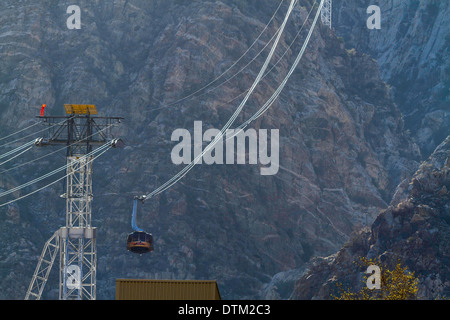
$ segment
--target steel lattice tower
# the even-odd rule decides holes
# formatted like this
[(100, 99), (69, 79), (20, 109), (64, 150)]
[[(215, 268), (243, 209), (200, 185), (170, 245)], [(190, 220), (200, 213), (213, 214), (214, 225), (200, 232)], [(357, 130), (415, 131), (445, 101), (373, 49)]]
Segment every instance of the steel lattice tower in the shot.
[[(122, 119), (117, 117), (93, 117), (97, 112), (94, 105), (64, 105), (69, 116), (61, 117), (38, 117), (50, 127), (48, 139), (41, 138), (36, 140), (36, 146), (67, 145), (66, 192), (61, 197), (66, 199), (66, 223), (49, 239), (45, 245), (29, 287), (25, 299), (40, 299), (52, 266), (59, 250), (59, 300), (96, 300), (96, 273), (97, 267), (96, 228), (92, 226), (92, 208), (91, 204), (93, 199), (92, 182), (92, 167), (94, 158), (92, 154), (94, 147), (107, 144), (110, 139), (110, 128)], [(110, 140), (111, 147), (121, 146), (121, 140)]]
[(92, 212), (91, 207), (92, 197), (92, 157), (84, 157), (72, 156), (67, 158), (67, 193), (64, 195), (66, 199), (66, 227), (61, 228), (60, 273), (60, 285), (59, 296), (60, 300), (70, 300), (77, 299), (96, 300), (96, 228), (92, 227), (91, 220)]
[(322, 23), (326, 25), (331, 29), (332, 27), (332, 0), (325, 0), (324, 3), (321, 13), (321, 17)]

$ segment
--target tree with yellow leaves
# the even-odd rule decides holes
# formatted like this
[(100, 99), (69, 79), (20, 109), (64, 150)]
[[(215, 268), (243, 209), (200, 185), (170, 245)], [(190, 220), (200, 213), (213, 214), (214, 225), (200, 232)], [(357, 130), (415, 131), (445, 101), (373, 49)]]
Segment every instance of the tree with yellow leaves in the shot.
[(396, 264), (395, 268), (391, 270), (384, 266), (378, 261), (374, 259), (368, 259), (362, 256), (357, 263), (360, 267), (378, 266), (380, 270), (380, 285), (379, 289), (371, 289), (366, 284), (369, 277), (367, 274), (365, 277), (365, 282), (363, 287), (359, 292), (353, 293), (349, 289), (345, 290), (340, 282), (337, 286), (341, 295), (337, 296), (332, 295), (332, 299), (343, 300), (413, 300), (418, 299), (417, 295), (418, 289), (418, 280), (413, 273), (407, 271), (407, 267), (403, 267), (400, 261)]

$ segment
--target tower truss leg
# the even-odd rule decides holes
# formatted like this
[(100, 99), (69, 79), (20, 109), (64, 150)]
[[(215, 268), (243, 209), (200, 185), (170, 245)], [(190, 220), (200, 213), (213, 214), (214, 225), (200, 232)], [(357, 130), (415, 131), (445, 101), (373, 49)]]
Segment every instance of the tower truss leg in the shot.
[(60, 246), (60, 242), (59, 231), (56, 231), (53, 235), (46, 243), (44, 247), (36, 268), (24, 300), (40, 300), (46, 283), (50, 272), (56, 257), (59, 251)]
[(324, 3), (321, 13), (321, 19), (323, 24), (327, 26), (331, 29), (332, 27), (332, 0), (325, 0)]
[(96, 300), (96, 274), (97, 262), (96, 239), (96, 228), (92, 228), (91, 223), (92, 181), (92, 158), (79, 156), (73, 156), (67, 158), (68, 163), (67, 172), (66, 213), (66, 227), (62, 229), (61, 235), (60, 258), (60, 300)]

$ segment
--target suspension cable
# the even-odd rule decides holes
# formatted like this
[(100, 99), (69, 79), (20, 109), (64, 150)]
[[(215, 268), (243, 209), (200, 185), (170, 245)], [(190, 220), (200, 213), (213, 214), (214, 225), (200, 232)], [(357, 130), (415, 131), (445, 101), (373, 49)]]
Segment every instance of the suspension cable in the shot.
[[(292, 41), (289, 46), (275, 64), (269, 70), (263, 77), (263, 79), (270, 74), (273, 70), (281, 61), (288, 52), (292, 47), (296, 40), (300, 35), (304, 28), (314, 8), (318, 1), (314, 1), (314, 2), (310, 9), (306, 18), (301, 27)], [(226, 141), (234, 137), (242, 131), (246, 127), (247, 127), (249, 123), (256, 119), (253, 118), (259, 114), (258, 118), (263, 114), (260, 114), (263, 109), (265, 109), (270, 102), (269, 108), (274, 101), (270, 104), (271, 97), (262, 108), (260, 108), (258, 112), (253, 115), (253, 117), (248, 120), (235, 129), (235, 132), (231, 136), (227, 135)], [(226, 103), (220, 106), (224, 106), (231, 103), (238, 98), (243, 95), (246, 91), (245, 91)]]
[(191, 163), (184, 168), (177, 174), (161, 186), (149, 194), (144, 196), (147, 199), (151, 198), (163, 192), (169, 188), (177, 182), (182, 178), (198, 163), (205, 153), (209, 151), (222, 137), (224, 133), (233, 123), (245, 105), (250, 96), (262, 78), (268, 66), (278, 44), (285, 27), (294, 7), (297, 3), (298, 0), (291, 0), (291, 2), (285, 18), (280, 28), (278, 35), (264, 64), (254, 82), (247, 93), (244, 99), (231, 117), (219, 133), (215, 138), (214, 141), (209, 144), (202, 153), (195, 158)]
[(19, 164), (13, 167), (6, 170), (1, 171), (0, 174), (6, 173), (8, 172), (19, 168), (45, 158), (59, 152), (77, 144), (90, 138), (112, 127), (118, 125), (115, 123), (111, 124), (104, 128), (86, 137), (71, 144), (58, 149), (51, 152), (47, 154), (37, 158), (21, 164)]
[(29, 147), (25, 150), (5, 161), (0, 163), (0, 167), (1, 166), (13, 160), (21, 155), (25, 153), (33, 148), (31, 145), (30, 147)]
[[(198, 93), (202, 91), (218, 81), (220, 79), (239, 63), (250, 51), (256, 44), (262, 36), (276, 16), (276, 15), (280, 9), (282, 4), (284, 0), (281, 0), (275, 12), (269, 21), (265, 26), (259, 35), (247, 50), (229, 67), (221, 74), (213, 80), (201, 88), (190, 94), (186, 96), (168, 104), (164, 104), (164, 105), (158, 108), (151, 110), (153, 111), (178, 104), (194, 96)], [(245, 68), (252, 62), (260, 55), (262, 51), (260, 51), (252, 60), (251, 62), (244, 67)], [(217, 87), (208, 91), (208, 92), (217, 88)], [(238, 73), (242, 72), (242, 68)], [(219, 88), (223, 83), (218, 86)], [(236, 74), (232, 77), (234, 77), (238, 74)], [(266, 48), (267, 44), (266, 45), (264, 48)], [(270, 43), (271, 39), (270, 41), (268, 43)]]
[[(292, 74), (303, 56), (303, 55), (310, 40), (310, 38), (314, 29), (323, 6), (323, 0), (322, 0), (314, 20), (307, 37), (295, 61), (287, 75), (280, 85), (274, 93), (269, 99), (252, 117), (238, 127), (235, 131), (231, 136), (227, 137), (227, 140), (234, 137), (238, 134), (246, 127), (252, 122), (262, 116), (272, 105), (278, 97)], [(313, 8), (316, 3), (316, 1), (313, 5)]]
[[(67, 164), (46, 174), (40, 177), (30, 181), (26, 183), (16, 187), (8, 190), (4, 192), (0, 193), (0, 197), (2, 197), (17, 191), (21, 189), (36, 183), (57, 173), (66, 169), (71, 164)], [(78, 159), (74, 160), (74, 161), (78, 162), (85, 159), (85, 158), (90, 156), (112, 145), (112, 142), (110, 142), (105, 144), (91, 152), (87, 154), (82, 156)]]
[[(260, 110), (255, 113), (250, 119), (240, 126), (241, 128), (240, 130), (245, 127), (252, 121), (260, 117), (274, 102), (279, 95), (300, 61), (302, 57), (313, 32), (319, 16), (323, 6), (324, 0), (321, 0), (320, 4), (313, 22), (307, 37), (294, 63), (289, 72), (277, 90)], [(204, 149), (202, 153), (195, 158), (192, 162), (171, 179), (159, 188), (144, 197), (148, 199), (157, 195), (166, 190), (172, 186), (185, 176), (192, 168), (203, 156), (207, 152), (221, 139), (224, 133), (220, 132), (211, 143)], [(315, 4), (314, 2), (313, 8)]]
[[(65, 120), (58, 123), (49, 125), (51, 126), (47, 128), (46, 128), (28, 135), (25, 136), (17, 139), (13, 141), (6, 143), (2, 145), (0, 145), (0, 148), (7, 146), (24, 139), (35, 135), (42, 132), (47, 131), (52, 127), (62, 125), (62, 124), (67, 121)], [(73, 116), (68, 119), (75, 117)]]
[(0, 159), (2, 159), (20, 151), (34, 144), (34, 140), (33, 140), (31, 141), (30, 141), (2, 155), (0, 155)]
[[(70, 173), (50, 183), (45, 186), (31, 192), (25, 195), (13, 200), (7, 202), (0, 205), (0, 207), (2, 207), (18, 201), (22, 199), (32, 195), (49, 187), (66, 178), (70, 175)], [(109, 150), (112, 146), (111, 147), (111, 143), (108, 143), (106, 148), (101, 153), (86, 162), (88, 163), (92, 162), (99, 157)], [(101, 148), (97, 149), (98, 150)], [(80, 160), (75, 160), (78, 161)]]
[[(243, 72), (248, 67), (259, 57), (272, 42), (278, 34), (279, 33), (279, 29), (278, 29), (271, 38), (258, 53), (255, 57), (244, 66), (241, 69), (231, 76), (224, 81), (219, 84), (215, 87), (211, 88), (200, 94), (195, 96), (196, 99), (206, 95), (211, 92), (214, 91), (219, 88), (228, 83), (233, 79)], [(169, 104), (163, 105), (159, 107), (151, 109), (152, 112), (177, 104), (179, 102), (175, 102)], [(242, 93), (229, 102), (233, 101), (238, 98), (246, 92), (247, 92), (247, 90), (243, 93)]]
[(40, 122), (36, 122), (31, 125), (18, 131), (1, 138), (0, 137), (0, 141), (4, 140), (10, 137), (27, 130), (32, 128), (40, 124)]
[[(288, 47), (274, 65), (263, 75), (262, 79), (266, 78), (275, 68), (281, 61), (289, 51), (292, 47), (297, 39), (300, 35), (304, 28), (312, 12), (317, 1), (314, 1), (313, 5), (312, 5), (304, 22), (294, 38)], [(248, 92), (248, 89), (229, 100), (218, 107), (223, 107), (230, 104)], [(208, 92), (213, 90), (228, 82), (235, 76), (232, 76), (224, 82), (220, 84), (216, 87), (196, 97), (200, 97), (204, 95)], [(278, 33), (278, 29), (273, 36), (269, 41), (259, 53), (258, 55), (262, 53), (267, 47), (275, 37)], [(239, 71), (236, 75), (240, 73), (249, 65), (253, 62), (256, 58), (251, 61)], [(155, 111), (164, 108), (165, 106), (160, 107), (152, 109), (151, 111)]]

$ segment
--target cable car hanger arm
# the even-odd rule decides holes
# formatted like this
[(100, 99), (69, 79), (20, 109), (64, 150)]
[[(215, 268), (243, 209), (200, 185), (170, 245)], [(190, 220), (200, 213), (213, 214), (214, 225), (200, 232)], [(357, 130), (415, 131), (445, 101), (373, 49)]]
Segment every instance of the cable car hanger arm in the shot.
[(144, 203), (146, 197), (144, 196), (135, 196), (134, 199), (133, 203), (132, 220), (131, 222), (133, 231), (138, 232), (143, 232), (144, 230), (139, 228), (136, 223), (137, 209), (137, 204), (138, 200), (143, 202)]

